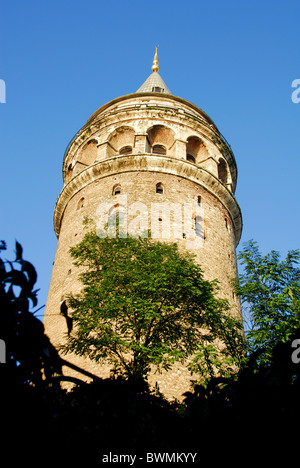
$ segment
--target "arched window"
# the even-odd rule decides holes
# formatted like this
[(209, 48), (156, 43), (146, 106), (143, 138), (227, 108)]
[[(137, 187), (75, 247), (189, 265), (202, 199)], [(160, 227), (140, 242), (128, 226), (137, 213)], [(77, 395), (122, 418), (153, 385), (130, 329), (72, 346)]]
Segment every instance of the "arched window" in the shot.
[(82, 207), (83, 209), (84, 203), (84, 197), (82, 197), (79, 201), (77, 205), (77, 210), (81, 209)]
[(120, 155), (124, 155), (131, 154), (132, 152), (132, 147), (130, 146), (125, 146), (121, 148), (119, 152)]
[(156, 186), (156, 193), (161, 194), (165, 193), (164, 192), (164, 188), (162, 184), (163, 183), (157, 183)]
[(163, 125), (154, 125), (147, 130), (147, 140), (149, 144), (149, 151), (155, 154), (159, 154), (164, 155), (169, 154), (172, 156), (174, 151), (175, 135), (174, 131), (170, 128)]
[(225, 217), (225, 226), (228, 231), (230, 231), (230, 224), (229, 220)]
[(188, 161), (195, 164), (195, 160), (194, 156), (193, 156), (189, 154), (188, 153), (186, 157), (187, 161)]
[(160, 145), (156, 144), (158, 145), (154, 145), (152, 149), (152, 153), (166, 155), (166, 148), (162, 145)]
[(122, 194), (121, 193), (121, 186), (122, 185), (118, 184), (114, 186), (113, 189), (112, 194), (113, 196), (118, 195)]
[[(186, 157), (188, 161), (199, 164), (202, 161), (206, 159), (209, 155), (207, 150), (203, 142), (199, 137), (195, 136), (191, 136), (187, 139), (186, 152)], [(190, 157), (194, 158), (194, 161), (188, 158)]]
[(78, 161), (87, 166), (93, 164), (95, 161), (97, 157), (97, 147), (98, 143), (96, 139), (91, 139), (86, 143), (80, 151), (78, 159)]
[(229, 183), (228, 182), (228, 170), (227, 165), (224, 159), (220, 158), (218, 165), (218, 178), (221, 179), (219, 180), (225, 184)]
[(117, 128), (108, 136), (107, 153), (107, 157), (112, 157), (118, 154), (127, 154), (132, 153), (132, 149), (134, 146), (135, 134), (134, 130), (130, 127), (122, 126)]
[(73, 169), (72, 164), (71, 162), (68, 167), (68, 182), (72, 177)]

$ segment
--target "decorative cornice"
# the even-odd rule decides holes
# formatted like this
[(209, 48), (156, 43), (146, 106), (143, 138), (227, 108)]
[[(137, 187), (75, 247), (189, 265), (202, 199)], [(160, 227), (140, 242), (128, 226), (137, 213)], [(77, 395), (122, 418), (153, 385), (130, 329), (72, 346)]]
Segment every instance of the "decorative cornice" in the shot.
[(147, 97), (151, 98), (155, 97), (155, 96), (164, 100), (169, 100), (178, 102), (187, 106), (191, 108), (201, 115), (206, 121), (216, 129), (218, 133), (220, 133), (215, 124), (209, 116), (201, 109), (195, 105), (188, 101), (180, 97), (173, 95), (165, 95), (162, 93), (141, 93), (135, 92), (137, 93), (133, 93), (118, 97), (105, 104), (93, 113), (86, 123), (82, 128), (83, 129), (90, 125), (94, 121), (95, 121), (100, 114), (108, 108), (122, 101), (130, 100), (136, 98), (143, 98), (143, 99)]
[(96, 110), (87, 121), (77, 132), (71, 140), (68, 145), (65, 151), (64, 156), (64, 160), (70, 147), (76, 138), (85, 130), (98, 121), (103, 118), (107, 110), (108, 112), (110, 107), (115, 112), (121, 112), (125, 110), (125, 107), (117, 109), (113, 107), (122, 102), (136, 100), (148, 98), (151, 100), (156, 97), (161, 101), (175, 101), (175, 102), (188, 107), (197, 113), (201, 118), (202, 123), (206, 122), (206, 123), (210, 129), (217, 133), (225, 142), (230, 148), (230, 146), (215, 124), (209, 116), (201, 109), (195, 105), (184, 99), (177, 96), (160, 93), (141, 93), (137, 92), (135, 93), (129, 94), (122, 96), (116, 98), (108, 102)]

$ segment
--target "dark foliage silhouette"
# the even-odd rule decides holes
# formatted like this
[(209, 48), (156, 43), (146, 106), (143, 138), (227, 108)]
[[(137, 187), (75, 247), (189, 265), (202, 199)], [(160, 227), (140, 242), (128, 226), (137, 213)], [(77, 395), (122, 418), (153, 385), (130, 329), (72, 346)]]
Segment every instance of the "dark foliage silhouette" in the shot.
[(300, 327), (290, 338), (287, 342), (277, 344), (273, 349), (270, 363), (262, 366), (259, 359), (264, 350), (258, 349), (250, 355), (245, 365), (234, 378), (229, 379), (223, 378), (212, 379), (206, 387), (197, 386), (194, 391), (186, 394), (187, 416), (190, 422), (194, 440), (199, 439), (201, 428), (205, 427), (208, 434), (216, 431), (221, 436), (219, 441), (225, 449), (233, 441), (242, 445), (252, 446), (251, 453), (247, 453), (247, 458), (251, 457), (261, 460), (264, 454), (270, 461), (277, 454), (284, 454), (286, 460), (293, 455), (292, 445), (297, 443), (297, 431), (295, 431), (295, 424), (300, 418), (300, 362), (293, 362), (292, 355), (294, 349), (292, 345), (296, 341), (300, 350)]
[[(0, 299), (1, 303), (0, 326), (0, 337), (6, 344), (6, 365), (1, 367), (0, 377), (7, 382), (12, 380), (14, 384), (30, 384), (39, 385), (56, 374), (62, 374), (60, 359), (56, 350), (44, 332), (44, 327), (42, 323), (34, 314), (30, 308), (38, 306), (37, 294), (38, 290), (34, 289), (37, 279), (37, 274), (33, 264), (23, 259), (23, 250), (21, 245), (16, 241), (16, 256), (14, 261), (0, 259)], [(1, 241), (1, 250), (6, 250), (6, 243)]]
[[(151, 394), (143, 388), (120, 377), (116, 379), (98, 379), (91, 383), (77, 382), (73, 389), (67, 392), (60, 387), (62, 361), (44, 333), (43, 326), (30, 311), (30, 306), (37, 306), (35, 285), (37, 276), (31, 264), (23, 260), (21, 246), (16, 244), (16, 259), (12, 262), (0, 260), (1, 290), (1, 307), (0, 338), (7, 343), (7, 362), (0, 364), (1, 392), (1, 422), (2, 426), (1, 455), (12, 463), (27, 462), (34, 466), (45, 462), (78, 466), (90, 464), (100, 465), (103, 454), (135, 454), (144, 457), (147, 452), (166, 453), (197, 452), (197, 462), (194, 466), (214, 465), (218, 463), (236, 465), (244, 461), (255, 462), (255, 466), (265, 463), (269, 464), (283, 455), (285, 466), (297, 456), (298, 434), (296, 425), (300, 415), (300, 374), (299, 351), (296, 360), (292, 358), (295, 340), (299, 348), (300, 328), (285, 343), (279, 343), (273, 348), (271, 360), (263, 366), (259, 360), (261, 349), (250, 355), (243, 367), (234, 378), (213, 378), (205, 386), (197, 385), (193, 392), (186, 393), (184, 405), (167, 402), (161, 395)], [(0, 249), (5, 250), (5, 243), (1, 242)], [(137, 466), (144, 466), (144, 462), (137, 462)]]
[[(2, 426), (4, 430), (2, 436), (2, 456), (7, 456), (10, 461), (21, 462), (28, 461), (32, 463), (39, 462), (46, 456), (48, 462), (58, 460), (77, 464), (81, 461), (99, 462), (101, 454), (113, 449), (116, 453), (140, 450), (146, 450), (148, 446), (164, 451), (172, 448), (175, 439), (179, 444), (183, 423), (172, 405), (159, 396), (149, 394), (145, 389), (127, 382), (120, 378), (116, 380), (106, 380), (96, 379), (90, 384), (74, 379), (70, 379), (62, 375), (62, 364), (78, 369), (59, 357), (58, 353), (45, 334), (43, 324), (32, 314), (31, 307), (37, 306), (37, 290), (33, 290), (37, 279), (36, 270), (31, 263), (23, 259), (23, 249), (17, 241), (16, 246), (16, 256), (14, 261), (4, 261), (0, 258), (0, 298), (1, 302), (0, 337), (6, 344), (6, 363), (0, 364), (0, 379), (1, 397), (0, 402)], [(77, 384), (73, 390), (68, 392), (59, 385), (62, 380), (70, 380)], [(6, 250), (6, 245), (3, 240), (0, 245), (1, 250)], [(62, 308), (61, 312), (67, 317), (67, 308)]]

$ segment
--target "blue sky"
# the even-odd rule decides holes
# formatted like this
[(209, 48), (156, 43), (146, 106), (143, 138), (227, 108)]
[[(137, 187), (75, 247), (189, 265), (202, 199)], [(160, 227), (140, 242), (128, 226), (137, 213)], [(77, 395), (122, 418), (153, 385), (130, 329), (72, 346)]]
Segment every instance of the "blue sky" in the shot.
[(159, 44), (160, 73), (172, 93), (194, 103), (209, 115), (230, 144), (238, 163), (238, 180), (236, 197), (243, 214), (243, 233), (238, 251), (248, 239), (255, 239), (264, 254), (273, 249), (285, 256), (288, 250), (300, 248), (299, 191), (300, 162), (299, 153), (300, 105), (292, 102), (292, 81), (300, 78), (299, 28), (300, 1), (219, 1), (209, 2), (200, 0), (147, 2), (139, 1), (62, 0), (10, 1), (2, 0), (0, 4), (0, 78), (6, 82), (6, 103), (0, 103), (1, 205), (1, 238), (7, 241), (9, 249), (3, 257), (13, 258), (15, 238), (23, 245), (24, 257), (34, 264), (38, 272), (39, 306), (45, 305), (57, 243), (53, 228), (53, 210), (62, 186), (62, 158), (69, 141), (96, 109), (116, 97), (135, 92), (150, 74), (155, 47)]

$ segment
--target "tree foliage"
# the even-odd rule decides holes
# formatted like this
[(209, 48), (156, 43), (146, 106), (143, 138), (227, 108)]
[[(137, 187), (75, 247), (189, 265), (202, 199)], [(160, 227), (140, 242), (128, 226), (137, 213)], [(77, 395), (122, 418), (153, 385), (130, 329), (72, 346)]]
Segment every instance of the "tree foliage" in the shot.
[[(35, 271), (25, 262), (22, 266), (23, 256), (21, 246), (17, 244), (15, 261), (0, 261), (0, 286), (1, 309), (0, 338), (7, 341), (7, 363), (0, 364), (1, 392), (0, 404), (2, 428), (2, 456), (21, 463), (27, 458), (35, 465), (45, 459), (46, 452), (48, 462), (58, 462), (77, 465), (83, 463), (98, 464), (104, 454), (111, 453), (144, 455), (150, 451), (158, 453), (179, 453), (196, 452), (203, 462), (240, 463), (240, 450), (228, 450), (228, 447), (246, 447), (247, 460), (256, 464), (278, 460), (281, 455), (287, 464), (294, 461), (297, 453), (298, 435), (294, 425), (300, 416), (299, 392), (300, 388), (300, 329), (295, 329), (287, 341), (277, 343), (273, 348), (270, 362), (258, 363), (262, 350), (257, 349), (233, 378), (213, 378), (205, 385), (197, 385), (192, 392), (186, 394), (186, 399), (179, 412), (177, 403), (168, 403), (161, 395), (152, 395), (137, 383), (118, 379), (98, 379), (91, 383), (77, 382), (72, 391), (63, 391), (59, 385), (46, 385), (52, 381), (51, 375), (57, 371), (57, 355), (45, 335), (42, 326), (37, 327), (31, 309), (36, 302), (32, 300), (36, 276)], [(202, 341), (201, 348), (204, 354), (211, 345)], [(41, 376), (45, 375), (45, 365), (49, 376), (41, 386)], [(150, 267), (147, 271), (152, 281), (156, 278)], [(297, 280), (292, 290), (295, 304)], [(106, 252), (107, 261), (113, 261), (113, 256)], [(6, 249), (5, 242), (0, 243), (0, 249)], [(52, 356), (51, 362), (46, 362), (46, 356)], [(125, 244), (118, 244), (122, 248), (126, 254)], [(92, 242), (90, 250), (96, 252)], [(135, 259), (141, 258), (138, 250)], [(130, 279), (138, 278), (137, 272)], [(129, 264), (129, 268), (133, 269), (134, 264)], [(166, 258), (172, 258), (170, 252)]]
[[(84, 267), (79, 276), (84, 287), (79, 295), (69, 295), (68, 300), (74, 327), (67, 339), (67, 343), (62, 348), (64, 352), (74, 352), (100, 362), (104, 360), (109, 362), (114, 366), (114, 370), (130, 378), (145, 378), (153, 365), (158, 370), (167, 369), (176, 361), (183, 361), (193, 354), (194, 358), (190, 366), (193, 371), (198, 370), (200, 357), (212, 373), (216, 366), (215, 342), (218, 338), (223, 348), (223, 354), (220, 359), (224, 362), (227, 356), (238, 356), (237, 347), (240, 337), (240, 321), (233, 318), (229, 312), (227, 301), (216, 298), (217, 283), (204, 280), (202, 270), (193, 260), (191, 256), (180, 254), (176, 243), (171, 244), (156, 242), (148, 238), (134, 238), (129, 236), (122, 238), (98, 237), (95, 232), (88, 232), (80, 243), (70, 250), (76, 266)], [(219, 359), (218, 366), (222, 367)]]
[(260, 356), (260, 361), (266, 363), (270, 362), (273, 348), (279, 343), (286, 342), (299, 326), (300, 312), (300, 270), (297, 265), (300, 259), (300, 250), (289, 251), (285, 260), (280, 260), (280, 254), (276, 251), (272, 251), (266, 255), (261, 254), (257, 243), (252, 240), (244, 245), (243, 251), (239, 253), (238, 257), (244, 270), (236, 283), (236, 292), (240, 296), (245, 312), (249, 318), (247, 334), (247, 346), (250, 353), (259, 349), (263, 350)]

